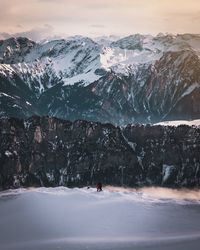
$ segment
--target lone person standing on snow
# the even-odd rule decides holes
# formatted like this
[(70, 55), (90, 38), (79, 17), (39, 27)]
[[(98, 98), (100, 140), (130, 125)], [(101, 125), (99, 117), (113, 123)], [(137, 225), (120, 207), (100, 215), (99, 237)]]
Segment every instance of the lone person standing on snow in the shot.
[(97, 183), (97, 187), (96, 185), (97, 189), (97, 193), (98, 192), (102, 191), (102, 183), (101, 182)]

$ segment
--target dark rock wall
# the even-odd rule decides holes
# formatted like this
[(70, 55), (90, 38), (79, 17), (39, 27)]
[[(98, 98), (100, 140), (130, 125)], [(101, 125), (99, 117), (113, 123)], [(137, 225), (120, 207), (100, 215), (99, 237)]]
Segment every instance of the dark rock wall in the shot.
[(77, 186), (94, 185), (100, 180), (103, 184), (133, 186), (142, 186), (149, 185), (179, 187), (198, 187), (200, 183), (200, 129), (194, 127), (182, 126), (176, 128), (172, 127), (152, 126), (131, 126), (121, 129), (110, 124), (105, 124), (76, 120), (78, 121), (72, 122), (46, 117), (39, 117), (35, 116), (27, 120), (13, 118), (7, 119), (0, 119), (0, 188), (3, 189), (14, 187), (27, 186), (54, 186), (63, 185), (72, 187)]
[(139, 162), (142, 167), (143, 177), (145, 184), (163, 185), (170, 186), (177, 186), (181, 187), (184, 186), (191, 187), (200, 185), (200, 129), (196, 127), (191, 127), (184, 125), (176, 127), (148, 126), (127, 126), (124, 131), (124, 134), (128, 140), (135, 144), (135, 152), (138, 157)]

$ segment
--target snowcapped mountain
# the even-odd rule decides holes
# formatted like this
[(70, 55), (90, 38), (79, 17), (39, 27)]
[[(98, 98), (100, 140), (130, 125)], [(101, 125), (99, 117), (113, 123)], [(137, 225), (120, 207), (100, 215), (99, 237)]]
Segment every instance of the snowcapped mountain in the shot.
[(36, 43), (26, 38), (12, 38), (0, 41), (0, 117), (10, 116), (21, 117), (27, 117), (34, 114), (55, 116), (66, 119), (86, 119), (123, 125), (132, 122), (154, 122), (175, 119), (196, 119), (200, 117), (200, 109), (199, 105), (200, 95), (200, 35), (185, 34), (181, 35), (160, 34), (156, 36), (135, 34), (118, 40), (114, 37), (104, 37), (93, 40), (89, 38), (77, 36), (59, 40)]

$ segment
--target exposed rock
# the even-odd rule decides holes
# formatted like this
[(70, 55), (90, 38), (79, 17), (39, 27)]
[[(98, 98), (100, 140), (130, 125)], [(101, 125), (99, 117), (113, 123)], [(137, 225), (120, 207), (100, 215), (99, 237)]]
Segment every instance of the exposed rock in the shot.
[(43, 142), (42, 141), (42, 134), (40, 126), (37, 126), (34, 133), (34, 140), (39, 143)]
[(7, 119), (0, 119), (0, 187), (4, 189), (12, 187), (29, 186), (56, 186), (60, 185), (71, 186), (78, 186), (93, 185), (100, 181), (105, 184), (115, 185), (136, 186), (154, 185), (159, 186), (182, 187), (198, 187), (200, 183), (200, 129), (196, 127), (183, 126), (175, 127), (133, 125), (129, 125), (123, 129), (114, 126), (110, 124), (104, 124), (79, 120), (73, 122), (61, 120), (55, 118), (34, 116), (27, 120), (17, 119), (13, 118)]
[(33, 115), (46, 116), (52, 116), (73, 121), (79, 119), (88, 120), (125, 126), (130, 123), (152, 123), (165, 120), (190, 120), (200, 118), (200, 108), (199, 104), (200, 98), (200, 35), (189, 34), (172, 36), (168, 34), (155, 36), (135, 34), (104, 45), (86, 37), (76, 37), (51, 41), (44, 43), (36, 43), (26, 38), (11, 38), (0, 42), (0, 117), (8, 117), (27, 118)]

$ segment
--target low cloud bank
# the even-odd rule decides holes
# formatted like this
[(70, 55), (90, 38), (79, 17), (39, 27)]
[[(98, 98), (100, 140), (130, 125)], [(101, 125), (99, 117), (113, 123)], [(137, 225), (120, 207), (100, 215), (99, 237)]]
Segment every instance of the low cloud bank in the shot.
[(200, 201), (200, 190), (198, 189), (193, 190), (187, 189), (174, 189), (166, 188), (154, 187), (136, 188), (138, 189), (131, 188), (127, 188), (117, 187), (107, 186), (106, 189), (112, 192), (116, 192), (139, 194), (144, 197), (150, 198), (163, 199), (169, 199), (195, 201)]

